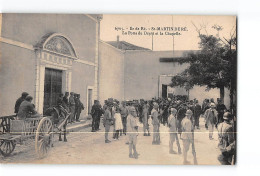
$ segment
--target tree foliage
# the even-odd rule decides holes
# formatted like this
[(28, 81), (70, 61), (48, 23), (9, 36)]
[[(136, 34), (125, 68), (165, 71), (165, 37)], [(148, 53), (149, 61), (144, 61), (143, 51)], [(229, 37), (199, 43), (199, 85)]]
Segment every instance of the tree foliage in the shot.
[(189, 83), (192, 88), (195, 85), (202, 86), (206, 86), (207, 90), (214, 88), (218, 88), (224, 91), (224, 87), (231, 88), (231, 87), (235, 88), (237, 86), (233, 86), (230, 84), (235, 84), (236, 76), (236, 37), (233, 37), (225, 42), (218, 37), (211, 35), (199, 34), (200, 41), (199, 44), (200, 51), (196, 52), (190, 53), (187, 58), (179, 62), (180, 64), (185, 63), (189, 63), (189, 67), (181, 73), (173, 77), (172, 76), (172, 81), (171, 86), (179, 86), (184, 87), (186, 81)]

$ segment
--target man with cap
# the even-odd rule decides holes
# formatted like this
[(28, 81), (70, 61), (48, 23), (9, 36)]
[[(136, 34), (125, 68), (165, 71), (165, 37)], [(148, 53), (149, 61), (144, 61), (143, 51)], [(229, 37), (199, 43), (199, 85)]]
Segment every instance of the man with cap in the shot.
[(76, 121), (79, 122), (81, 121), (79, 121), (80, 115), (82, 110), (84, 110), (84, 106), (82, 102), (80, 100), (80, 94), (77, 94), (78, 108), (77, 106), (76, 117)]
[[(148, 119), (148, 111), (149, 107), (147, 101), (145, 101), (143, 106), (142, 115), (143, 120), (142, 118), (143, 126), (144, 136), (150, 136), (149, 128)], [(148, 133), (145, 132), (147, 131)]]
[(137, 120), (137, 115), (135, 107), (131, 106), (129, 109), (129, 113), (127, 117), (127, 133), (129, 137), (129, 157), (132, 158), (138, 159), (138, 154), (136, 148), (138, 132), (138, 127), (137, 123), (138, 119)]
[(178, 133), (180, 134), (180, 138), (182, 133), (182, 128), (181, 123), (183, 119), (185, 116), (185, 114), (187, 110), (187, 106), (184, 102), (183, 104), (179, 105), (179, 108), (177, 112), (177, 123)]
[(110, 106), (112, 105), (104, 105), (104, 109), (105, 111), (103, 120), (103, 124), (105, 128), (105, 143), (109, 143), (112, 141), (108, 140), (108, 134), (110, 130), (110, 126), (113, 125), (113, 120), (111, 112), (112, 110)]
[(30, 95), (26, 92), (23, 92), (20, 98), (18, 98), (15, 104), (15, 106), (14, 110), (15, 108), (14, 113), (16, 113), (17, 114), (19, 110), (19, 108), (21, 104), (25, 99), (27, 96), (28, 95)]
[(194, 144), (194, 131), (192, 121), (191, 123), (192, 112), (191, 110), (187, 110), (185, 114), (185, 116), (181, 123), (182, 127), (182, 131), (183, 149), (183, 164), (187, 164), (191, 163), (187, 160), (187, 153), (189, 150), (190, 145), (192, 145), (192, 152), (194, 159), (194, 164), (197, 164), (196, 157), (195, 149)]
[(213, 137), (213, 132), (215, 127), (215, 123), (216, 124), (218, 120), (217, 121), (218, 114), (216, 110), (215, 109), (215, 105), (216, 104), (212, 103), (210, 104), (210, 108), (206, 110), (205, 115), (206, 124), (207, 124), (209, 131), (209, 139), (211, 140), (213, 139), (212, 135)]
[(235, 155), (235, 136), (233, 127), (231, 122), (232, 120), (232, 116), (229, 112), (225, 112), (223, 116), (224, 122), (223, 122), (218, 125), (218, 130), (219, 142), (218, 146), (222, 154), (218, 158), (221, 163), (225, 165), (229, 165), (232, 164), (232, 160), (234, 155)]
[(122, 117), (123, 130), (123, 134), (127, 135), (126, 134), (127, 128), (127, 119), (128, 111), (126, 107), (126, 102), (124, 101), (122, 101), (120, 109), (121, 119)]
[(70, 122), (74, 122), (76, 120), (74, 119), (75, 113), (75, 102), (74, 93), (72, 92), (70, 92), (69, 102), (70, 112), (71, 113), (70, 116)]
[(223, 122), (224, 121), (223, 117), (224, 113), (227, 109), (225, 105), (223, 103), (222, 99), (220, 98), (217, 99), (218, 105), (217, 103), (216, 109), (218, 113), (218, 123), (217, 121), (218, 124)]
[(168, 118), (168, 124), (170, 136), (169, 143), (169, 153), (172, 154), (178, 154), (173, 149), (173, 144), (175, 141), (176, 138), (176, 142), (178, 149), (178, 153), (180, 154), (181, 154), (181, 150), (179, 141), (177, 133), (177, 117), (176, 119), (177, 110), (175, 108), (171, 107), (170, 109), (170, 113), (171, 113), (169, 117)]
[(63, 107), (69, 112), (70, 111), (69, 106), (69, 101), (68, 96), (69, 98), (69, 92), (65, 92), (65, 94), (62, 101), (62, 107)]
[(160, 145), (160, 136), (159, 129), (160, 125), (159, 116), (158, 109), (159, 107), (157, 103), (154, 103), (154, 104), (151, 114), (152, 118), (153, 130), (153, 140), (152, 144), (155, 145)]
[(18, 118), (19, 119), (23, 120), (27, 118), (34, 118), (42, 116), (35, 110), (35, 106), (31, 103), (33, 99), (31, 96), (27, 95), (25, 99), (21, 104), (19, 108), (19, 110), (17, 114)]
[(195, 100), (194, 103), (195, 103), (194, 108), (193, 112), (194, 110), (194, 128), (196, 126), (197, 129), (201, 129), (199, 127), (199, 119), (202, 112), (202, 109), (198, 102), (198, 100)]
[(102, 110), (101, 105), (100, 105), (98, 100), (94, 100), (94, 105), (93, 105), (91, 110), (92, 122), (92, 132), (94, 132), (100, 129), (99, 128), (100, 117), (102, 114)]

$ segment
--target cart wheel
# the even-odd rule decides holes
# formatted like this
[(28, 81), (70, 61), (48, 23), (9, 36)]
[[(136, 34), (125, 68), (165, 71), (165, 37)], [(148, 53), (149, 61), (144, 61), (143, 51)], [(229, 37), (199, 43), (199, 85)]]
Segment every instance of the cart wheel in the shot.
[(38, 125), (35, 138), (35, 150), (39, 158), (43, 158), (48, 152), (48, 151), (52, 145), (53, 135), (53, 127), (52, 122), (48, 117), (44, 117), (40, 122)]
[(0, 153), (5, 157), (9, 156), (14, 150), (15, 149), (15, 145), (16, 145), (14, 141), (5, 140), (1, 140), (0, 143)]

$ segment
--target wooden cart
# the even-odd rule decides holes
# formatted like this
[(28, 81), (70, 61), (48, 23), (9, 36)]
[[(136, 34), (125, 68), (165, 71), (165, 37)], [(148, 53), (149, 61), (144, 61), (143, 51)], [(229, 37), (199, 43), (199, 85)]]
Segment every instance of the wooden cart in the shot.
[(54, 135), (53, 128), (53, 123), (50, 117), (28, 118), (25, 120), (15, 120), (15, 115), (11, 115), (13, 116), (8, 116), (0, 117), (0, 152), (4, 157), (8, 156), (14, 151), (16, 144), (23, 144), (25, 140), (27, 140), (33, 138), (35, 139), (35, 150), (39, 158), (40, 158), (44, 157), (52, 146), (53, 136)]

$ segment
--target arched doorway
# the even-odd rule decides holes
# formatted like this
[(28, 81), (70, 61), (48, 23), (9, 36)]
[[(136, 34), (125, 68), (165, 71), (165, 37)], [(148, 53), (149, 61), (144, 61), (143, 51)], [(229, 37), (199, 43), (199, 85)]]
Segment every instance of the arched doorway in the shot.
[(77, 59), (76, 53), (71, 42), (68, 38), (61, 34), (55, 33), (50, 33), (43, 36), (41, 40), (35, 45), (36, 61), (36, 74), (35, 97), (35, 105), (38, 112), (43, 113), (45, 109), (49, 108), (49, 107), (57, 105), (57, 100), (60, 93), (70, 92), (71, 88), (71, 81), (72, 73), (71, 69), (72, 67), (73, 61)]

